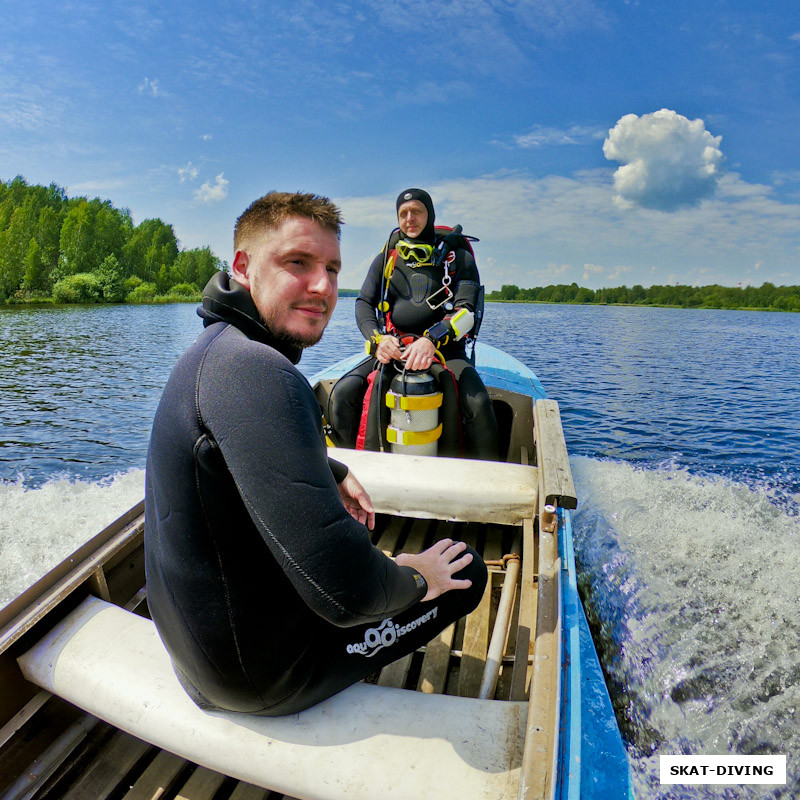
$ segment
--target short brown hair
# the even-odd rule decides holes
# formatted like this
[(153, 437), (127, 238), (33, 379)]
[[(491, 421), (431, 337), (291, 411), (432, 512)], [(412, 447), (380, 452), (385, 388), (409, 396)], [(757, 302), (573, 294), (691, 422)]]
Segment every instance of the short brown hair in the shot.
[(276, 228), (289, 218), (298, 216), (310, 219), (340, 238), (343, 221), (340, 209), (326, 197), (309, 193), (292, 193), (272, 191), (252, 203), (237, 219), (234, 230), (234, 252), (240, 249), (243, 242), (266, 230)]

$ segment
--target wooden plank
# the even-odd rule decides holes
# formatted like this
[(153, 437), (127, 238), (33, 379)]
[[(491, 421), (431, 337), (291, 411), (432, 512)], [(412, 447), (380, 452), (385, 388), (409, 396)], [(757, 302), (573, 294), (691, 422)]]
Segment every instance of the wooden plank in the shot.
[(533, 649), (537, 603), (537, 591), (534, 572), (534, 523), (532, 518), (523, 522), (523, 554), (519, 612), (515, 646), (515, 657), (512, 672), (510, 699), (520, 701), (528, 699), (530, 686), (530, 671), (529, 656), (533, 654)]
[(484, 592), (478, 607), (466, 618), (458, 685), (458, 695), (464, 697), (477, 697), (481, 679), (485, 665), (489, 639), (492, 587), (492, 576), (491, 573)]
[(122, 800), (157, 800), (170, 790), (178, 777), (188, 764), (185, 760), (167, 751), (162, 750), (126, 794), (123, 796)]
[(136, 764), (150, 749), (150, 745), (140, 740), (118, 731), (89, 766), (79, 781), (73, 785), (62, 800), (85, 800), (90, 797), (94, 800), (104, 800), (117, 789), (120, 783)]
[[(489, 641), (492, 599), (492, 592), (495, 576), (501, 574), (500, 568), (490, 567), (489, 579), (483, 596), (477, 608), (466, 618), (458, 685), (458, 695), (465, 697), (477, 697), (485, 665)], [(483, 555), (485, 561), (499, 561), (502, 556), (502, 530), (497, 526), (487, 526), (486, 538)]]
[(440, 694), (444, 692), (451, 653), (451, 649), (455, 631), (455, 622), (442, 631), (439, 635), (429, 642), (426, 648), (417, 689), (424, 693), (433, 693)]
[(27, 706), (8, 728), (10, 736), (2, 745), (2, 757), (0, 761), (0, 798), (15, 798), (27, 793), (31, 796), (48, 780), (82, 743), (98, 722), (98, 720), (42, 691), (36, 698), (45, 697), (45, 703), (41, 706), (36, 702)]
[(560, 640), (561, 636), (560, 617), (560, 561), (558, 555), (558, 529), (548, 530), (541, 525), (545, 504), (544, 471), (540, 469), (539, 537), (537, 603), (534, 656), (525, 744), (523, 755), (519, 800), (539, 800), (553, 795), (557, 778), (557, 737), (559, 722), (560, 684)]
[(175, 797), (175, 800), (213, 800), (215, 794), (227, 777), (204, 767), (198, 767), (192, 774), (188, 781), (179, 791)]
[(399, 688), (403, 688), (410, 669), (413, 653), (409, 653), (384, 667), (381, 671), (377, 681), (377, 685), (386, 687)]
[(397, 551), (395, 555), (403, 553), (410, 553), (415, 554), (420, 552), (423, 548), (427, 532), (431, 524), (432, 520), (414, 520), (405, 542)]
[(4, 725), (0, 729), (0, 748), (5, 746), (8, 742), (42, 707), (52, 696), (48, 691), (41, 690), (13, 717)]
[(230, 796), (229, 800), (266, 800), (273, 793), (269, 790), (247, 783), (239, 782)]
[(577, 498), (565, 443), (558, 404), (553, 400), (537, 400), (534, 409), (537, 464), (544, 477), (542, 485), (544, 503), (556, 503), (563, 508), (572, 509), (577, 508)]
[(378, 541), (377, 548), (383, 552), (386, 556), (391, 557), (394, 553), (399, 538), (402, 532), (405, 520), (399, 517), (392, 517), (383, 533)]

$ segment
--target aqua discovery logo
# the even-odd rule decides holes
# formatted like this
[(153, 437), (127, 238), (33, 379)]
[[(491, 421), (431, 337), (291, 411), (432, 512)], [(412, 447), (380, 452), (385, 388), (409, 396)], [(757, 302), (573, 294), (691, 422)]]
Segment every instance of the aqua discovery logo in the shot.
[(378, 628), (368, 628), (365, 632), (363, 641), (347, 644), (346, 649), (348, 654), (359, 654), (370, 658), (385, 647), (389, 647), (395, 644), (399, 638), (407, 633), (436, 618), (438, 611), (438, 607), (434, 607), (425, 614), (404, 625), (395, 624), (391, 618), (384, 620)]

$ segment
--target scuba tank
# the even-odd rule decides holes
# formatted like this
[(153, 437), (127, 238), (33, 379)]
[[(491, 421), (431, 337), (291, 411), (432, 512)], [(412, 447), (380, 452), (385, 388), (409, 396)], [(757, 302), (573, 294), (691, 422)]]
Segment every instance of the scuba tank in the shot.
[(442, 425), (439, 421), (439, 409), (442, 404), (442, 395), (434, 378), (429, 372), (403, 372), (395, 376), (386, 395), (386, 406), (391, 409), (390, 420), (386, 433), (386, 441), (390, 443), (392, 452), (416, 455), (436, 456), (438, 451), (438, 441), (442, 431)]

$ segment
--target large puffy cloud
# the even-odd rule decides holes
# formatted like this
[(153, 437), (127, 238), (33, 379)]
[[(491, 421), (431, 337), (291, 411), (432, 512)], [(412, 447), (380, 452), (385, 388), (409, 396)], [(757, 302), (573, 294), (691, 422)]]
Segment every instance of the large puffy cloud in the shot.
[(718, 148), (722, 137), (710, 134), (701, 119), (690, 120), (672, 110), (663, 109), (640, 117), (634, 114), (624, 115), (610, 131), (603, 147), (605, 158), (622, 163), (613, 176), (617, 203), (623, 207), (638, 206), (665, 211), (696, 205), (703, 199), (714, 194), (721, 176), (722, 151)]

